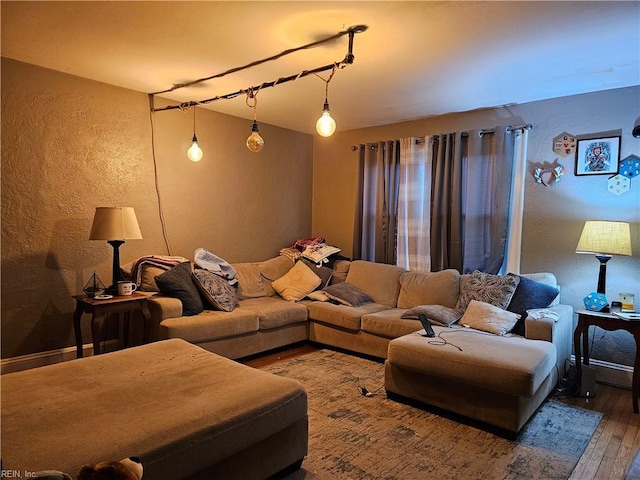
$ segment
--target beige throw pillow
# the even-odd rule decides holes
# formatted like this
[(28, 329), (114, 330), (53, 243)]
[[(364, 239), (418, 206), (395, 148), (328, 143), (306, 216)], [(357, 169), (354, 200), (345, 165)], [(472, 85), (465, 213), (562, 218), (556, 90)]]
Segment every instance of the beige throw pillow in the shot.
[(320, 285), (321, 281), (320, 277), (315, 274), (309, 267), (302, 262), (298, 262), (284, 275), (270, 284), (276, 292), (284, 299), (288, 301), (299, 301), (313, 291)]
[(504, 335), (513, 329), (520, 315), (504, 310), (491, 304), (475, 300), (471, 300), (468, 305), (464, 314), (460, 321), (461, 324), (467, 327), (499, 335)]

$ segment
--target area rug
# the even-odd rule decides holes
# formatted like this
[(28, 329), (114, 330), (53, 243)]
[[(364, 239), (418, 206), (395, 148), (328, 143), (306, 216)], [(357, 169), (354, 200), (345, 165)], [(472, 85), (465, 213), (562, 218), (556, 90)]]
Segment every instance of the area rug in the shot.
[[(583, 453), (602, 417), (599, 413), (568, 405), (552, 399), (545, 402), (515, 440), (510, 440), (486, 430), (426, 410), (387, 399), (384, 388), (384, 367), (382, 363), (331, 350), (318, 351), (269, 365), (263, 369), (274, 374), (296, 379), (303, 384), (308, 394), (309, 426), (309, 451), (301, 470), (287, 479), (325, 480), (336, 479), (354, 480), (477, 479), (567, 479)], [(358, 387), (365, 387), (370, 396), (363, 396)]]

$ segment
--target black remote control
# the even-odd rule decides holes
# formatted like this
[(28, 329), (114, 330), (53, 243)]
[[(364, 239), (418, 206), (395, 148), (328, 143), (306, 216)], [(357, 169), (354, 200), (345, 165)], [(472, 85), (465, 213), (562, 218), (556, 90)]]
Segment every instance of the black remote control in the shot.
[(430, 323), (429, 322), (425, 314), (419, 314), (419, 319), (426, 333), (422, 336), (432, 337), (435, 337), (435, 334)]

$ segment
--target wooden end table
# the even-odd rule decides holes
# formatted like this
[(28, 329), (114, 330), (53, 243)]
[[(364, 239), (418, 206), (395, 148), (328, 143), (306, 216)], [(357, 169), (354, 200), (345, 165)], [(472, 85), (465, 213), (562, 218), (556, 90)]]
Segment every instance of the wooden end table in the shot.
[[(632, 334), (635, 340), (636, 346), (636, 353), (633, 371), (632, 390), (632, 400), (633, 410), (635, 414), (639, 414), (638, 399), (640, 388), (640, 322), (636, 321), (627, 321), (611, 313), (604, 313), (585, 310), (577, 310), (578, 322), (574, 334), (574, 345), (576, 364), (577, 378), (581, 380), (582, 368), (582, 364), (589, 365), (588, 336), (588, 330), (590, 326), (597, 326), (608, 331), (621, 330), (625, 330)], [(582, 362), (581, 359), (581, 345), (580, 338), (582, 335)]]
[(74, 295), (73, 297), (76, 301), (76, 308), (73, 317), (75, 335), (77, 351), (77, 358), (83, 358), (83, 346), (81, 328), (81, 318), (84, 313), (92, 314), (91, 327), (94, 355), (100, 354), (100, 342), (104, 334), (104, 322), (109, 314), (129, 314), (135, 311), (140, 311), (144, 319), (143, 336), (143, 343), (148, 343), (151, 324), (151, 315), (148, 307), (147, 300), (153, 294), (147, 294), (139, 292), (135, 292), (129, 296), (113, 296), (113, 298), (105, 300), (100, 300), (84, 295)]

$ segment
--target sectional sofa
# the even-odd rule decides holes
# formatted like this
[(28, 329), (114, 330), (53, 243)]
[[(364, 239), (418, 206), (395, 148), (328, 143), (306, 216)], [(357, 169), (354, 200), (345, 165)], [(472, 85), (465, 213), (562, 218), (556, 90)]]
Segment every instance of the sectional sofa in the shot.
[[(296, 262), (286, 256), (280, 256), (261, 262), (233, 264), (238, 280), (235, 306), (224, 311), (204, 302), (202, 311), (192, 315), (183, 315), (183, 300), (161, 293), (149, 299), (156, 339), (181, 338), (215, 353), (236, 359), (306, 340), (385, 360), (385, 386), (389, 395), (438, 407), (514, 432), (518, 431), (554, 388), (564, 371), (571, 353), (572, 307), (560, 304), (558, 286), (554, 275), (549, 273), (495, 276), (478, 273), (462, 275), (454, 270), (427, 273), (407, 271), (398, 266), (362, 261), (337, 260), (330, 271)], [(437, 336), (431, 339), (424, 338), (416, 312), (427, 312)], [(518, 311), (522, 318), (513, 320)]]

